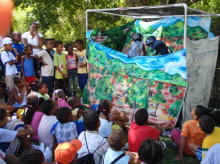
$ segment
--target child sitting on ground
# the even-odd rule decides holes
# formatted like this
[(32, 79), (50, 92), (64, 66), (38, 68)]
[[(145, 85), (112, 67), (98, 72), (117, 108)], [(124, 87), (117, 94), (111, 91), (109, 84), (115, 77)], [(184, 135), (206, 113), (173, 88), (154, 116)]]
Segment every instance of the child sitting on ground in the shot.
[(34, 136), (32, 136), (32, 139), (37, 140), (38, 140), (38, 127), (42, 117), (43, 117), (44, 114), (41, 111), (40, 105), (45, 101), (44, 98), (40, 97), (40, 98), (34, 93), (32, 93), (28, 95), (27, 100), (27, 107), (25, 111), (25, 114), (23, 115), (24, 123), (31, 126), (34, 130)]
[(7, 86), (5, 82), (3, 81), (1, 81), (0, 84), (0, 99), (2, 99), (5, 104), (9, 105), (13, 105), (15, 102), (14, 98), (7, 89)]
[(74, 120), (74, 118), (72, 114), (71, 109), (70, 109), (66, 107), (61, 107), (63, 108), (59, 108), (56, 113), (56, 117), (59, 122), (56, 123), (51, 130), (52, 134), (55, 134), (57, 142), (57, 144), (63, 143), (64, 142), (68, 142), (74, 139), (77, 139), (78, 137), (76, 126), (77, 125), (73, 122)]
[(41, 104), (41, 110), (44, 114), (42, 118), (41, 119), (38, 129), (38, 138), (40, 143), (43, 143), (52, 150), (54, 150), (53, 148), (54, 142), (53, 144), (54, 138), (54, 136), (50, 134), (50, 131), (53, 126), (57, 121), (55, 114), (58, 108), (57, 103), (56, 105), (55, 101), (49, 100), (47, 100)]
[(39, 82), (36, 84), (37, 92), (38, 97), (42, 97), (46, 100), (50, 99), (49, 95), (47, 94), (48, 92), (47, 84), (43, 82)]
[(34, 81), (30, 83), (30, 88), (29, 86), (30, 92), (30, 93), (34, 93), (37, 94), (38, 88), (37, 90), (37, 85), (38, 81)]
[(78, 150), (78, 161), (76, 162), (83, 162), (86, 158), (90, 158), (87, 155), (93, 154), (93, 158), (96, 164), (100, 164), (101, 163), (101, 159), (106, 150), (109, 148), (109, 145), (106, 139), (99, 134), (98, 131), (100, 124), (99, 118), (97, 114), (94, 112), (90, 112), (84, 117), (83, 122), (84, 126), (86, 127), (87, 131), (85, 131), (80, 134), (78, 139), (81, 141), (82, 145), (81, 149)]
[(141, 108), (143, 109), (139, 109), (135, 114), (135, 122), (131, 122), (130, 127), (128, 134), (128, 137), (129, 151), (134, 152), (138, 152), (138, 150), (142, 142), (147, 139), (152, 139), (159, 140), (159, 135), (161, 134), (160, 130), (156, 129), (151, 126), (147, 125), (148, 121), (148, 113), (147, 109)]
[(129, 120), (125, 113), (119, 111), (114, 109), (111, 108), (113, 108), (113, 104), (109, 100), (105, 99), (100, 102), (97, 112), (98, 113), (101, 124), (99, 128), (99, 134), (104, 137), (106, 138), (111, 134), (112, 130), (121, 129), (119, 130), (124, 130), (125, 133), (127, 133), (127, 129), (125, 125), (125, 122), (129, 122), (127, 121)]
[(178, 160), (183, 160), (183, 152), (184, 152), (190, 156), (195, 156), (195, 152), (198, 151), (189, 145), (192, 143), (193, 143), (199, 146), (202, 146), (203, 141), (206, 135), (201, 129), (199, 126), (199, 120), (202, 115), (209, 115), (209, 110), (206, 108), (200, 105), (197, 105), (191, 112), (191, 117), (194, 119), (192, 120), (187, 121), (183, 124), (182, 131), (181, 133), (179, 130), (175, 129), (171, 131), (171, 137), (179, 148), (178, 155), (176, 158)]

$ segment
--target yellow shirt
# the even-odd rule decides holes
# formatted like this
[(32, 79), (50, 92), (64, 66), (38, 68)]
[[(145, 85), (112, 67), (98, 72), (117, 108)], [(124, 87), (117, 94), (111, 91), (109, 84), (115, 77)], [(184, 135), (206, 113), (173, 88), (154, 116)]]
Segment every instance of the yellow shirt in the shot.
[(83, 67), (79, 67), (79, 66), (81, 63), (86, 64), (87, 63), (86, 60), (86, 49), (84, 49), (84, 50), (80, 52), (81, 51), (76, 52), (78, 59), (78, 66), (77, 73), (82, 74), (87, 74), (88, 73), (87, 69), (87, 65)]
[[(56, 51), (54, 54), (54, 66), (59, 66), (59, 67), (64, 74), (67, 74), (67, 64), (66, 55), (64, 53), (58, 54)], [(55, 74), (55, 78), (58, 79), (63, 79), (63, 77), (60, 72), (56, 69)]]
[(203, 142), (202, 147), (202, 157), (203, 159), (209, 149), (211, 147), (216, 144), (220, 143), (220, 129), (219, 127), (215, 127), (214, 130), (214, 132), (206, 137)]

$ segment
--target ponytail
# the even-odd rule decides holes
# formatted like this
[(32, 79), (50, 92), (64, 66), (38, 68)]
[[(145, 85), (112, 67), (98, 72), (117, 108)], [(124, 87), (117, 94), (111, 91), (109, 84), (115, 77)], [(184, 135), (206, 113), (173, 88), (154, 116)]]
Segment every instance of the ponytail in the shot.
[(109, 109), (110, 105), (109, 104), (109, 100), (105, 99), (103, 100), (101, 100), (99, 105), (98, 108), (97, 113), (99, 116), (102, 112), (103, 113), (107, 121), (108, 120), (109, 122)]

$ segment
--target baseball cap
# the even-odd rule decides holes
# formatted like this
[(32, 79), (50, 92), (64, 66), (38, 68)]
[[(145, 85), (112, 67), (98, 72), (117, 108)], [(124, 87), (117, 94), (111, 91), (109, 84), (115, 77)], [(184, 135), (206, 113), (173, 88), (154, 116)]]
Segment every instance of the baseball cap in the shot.
[(3, 40), (3, 45), (8, 44), (12, 44), (13, 43), (11, 38), (9, 37), (5, 37)]
[(71, 141), (59, 144), (55, 150), (55, 158), (56, 162), (58, 162), (64, 164), (69, 164), (73, 159), (78, 150), (82, 147), (82, 142), (77, 139), (73, 139), (75, 140), (71, 140)]

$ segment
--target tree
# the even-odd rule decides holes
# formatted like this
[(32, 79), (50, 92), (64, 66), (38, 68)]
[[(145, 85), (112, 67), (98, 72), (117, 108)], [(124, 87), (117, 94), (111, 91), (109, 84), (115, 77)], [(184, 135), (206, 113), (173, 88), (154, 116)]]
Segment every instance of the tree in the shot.
[(101, 71), (101, 75), (103, 76), (105, 74), (106, 70), (106, 68), (103, 68)]
[(156, 90), (160, 92), (161, 91), (164, 89), (164, 84), (162, 83), (158, 83), (157, 88), (156, 86)]
[(124, 80), (124, 77), (121, 75), (119, 75), (115, 81), (120, 84), (123, 84)]
[(126, 81), (127, 84), (133, 84), (133, 77), (128, 77)]
[(83, 103), (86, 104), (90, 104), (89, 95), (89, 93), (87, 88), (86, 86), (83, 92)]
[(173, 85), (169, 88), (169, 92), (172, 96), (173, 97), (177, 95), (179, 95), (180, 92), (178, 86), (174, 85)]
[(159, 105), (159, 104), (166, 103), (166, 101), (162, 93), (161, 92), (157, 92), (154, 96), (152, 100), (154, 102), (156, 102), (156, 108), (155, 112), (152, 116), (158, 117), (156, 115), (157, 109)]
[(179, 100), (171, 104), (169, 109), (168, 110), (169, 115), (175, 117), (175, 118), (178, 117), (180, 110), (181, 110), (182, 100)]
[(90, 87), (92, 87), (92, 88), (96, 86), (96, 81), (94, 77), (91, 77), (90, 80)]
[(152, 97), (151, 86), (152, 88), (155, 84), (155, 83), (153, 79), (151, 79), (148, 81), (149, 89), (149, 97)]

